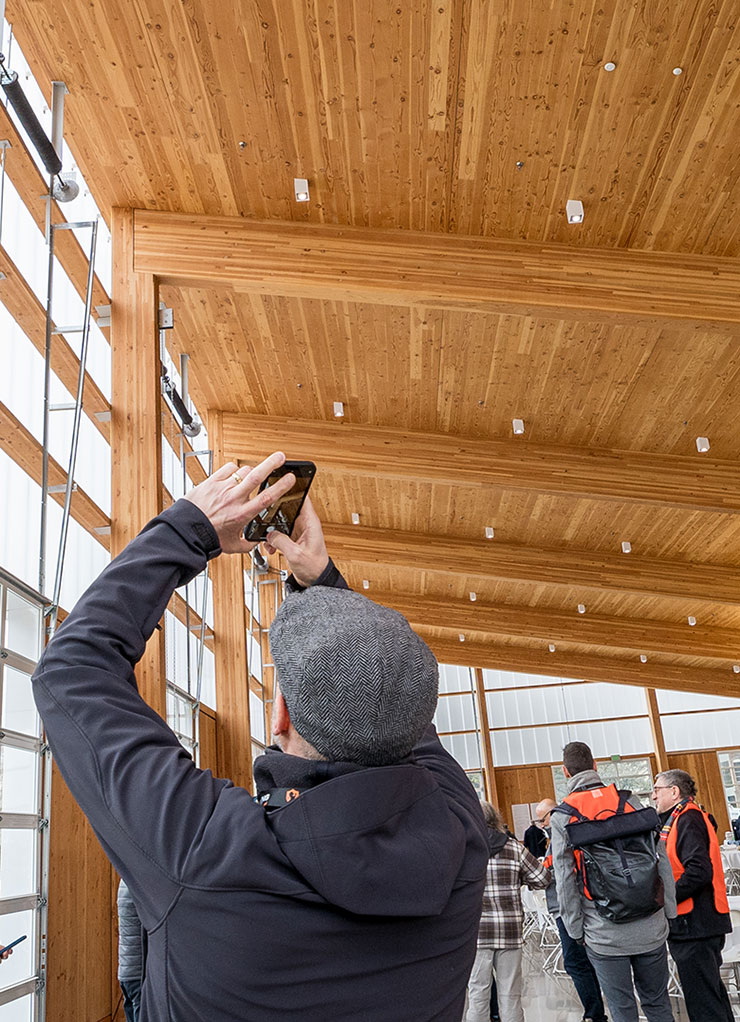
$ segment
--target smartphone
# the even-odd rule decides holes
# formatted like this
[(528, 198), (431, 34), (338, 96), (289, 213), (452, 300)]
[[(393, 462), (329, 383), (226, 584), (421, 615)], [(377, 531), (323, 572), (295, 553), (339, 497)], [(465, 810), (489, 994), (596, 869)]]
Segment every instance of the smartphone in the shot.
[(13, 948), (27, 938), (27, 935), (23, 935), (4, 947), (0, 948), (0, 955)]
[(279, 498), (276, 503), (263, 510), (245, 526), (243, 535), (248, 542), (260, 542), (266, 539), (271, 532), (278, 531), (290, 536), (296, 520), (300, 513), (316, 472), (315, 463), (308, 461), (287, 461), (261, 483), (259, 493), (275, 483), (286, 474), (293, 473), (296, 478), (294, 486)]

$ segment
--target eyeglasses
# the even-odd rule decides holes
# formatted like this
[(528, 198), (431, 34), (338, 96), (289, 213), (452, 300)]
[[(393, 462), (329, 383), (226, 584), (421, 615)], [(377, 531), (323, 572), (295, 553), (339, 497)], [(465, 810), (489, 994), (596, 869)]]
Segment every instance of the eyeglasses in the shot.
[(667, 786), (654, 785), (652, 789), (653, 792), (660, 790), (668, 790), (674, 787), (675, 787), (675, 785)]

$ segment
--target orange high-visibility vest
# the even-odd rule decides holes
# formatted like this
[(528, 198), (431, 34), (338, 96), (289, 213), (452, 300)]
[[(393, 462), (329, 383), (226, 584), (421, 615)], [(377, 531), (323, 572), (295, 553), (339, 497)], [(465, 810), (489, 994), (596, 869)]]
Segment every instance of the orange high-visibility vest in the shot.
[[(706, 812), (701, 809), (696, 803), (690, 802), (684, 806), (672, 825), (666, 841), (666, 849), (671, 865), (674, 877), (676, 881), (684, 874), (684, 867), (677, 856), (677, 824), (681, 814), (688, 810), (694, 810), (700, 813), (707, 829), (709, 840), (709, 852), (713, 873), (712, 882), (715, 908), (718, 913), (729, 913), (724, 874), (719, 844), (716, 834)], [(679, 915), (688, 914), (694, 909), (694, 899), (690, 897), (678, 904), (677, 909)]]
[[(571, 806), (589, 820), (596, 820), (616, 814), (620, 803), (620, 793), (614, 784), (573, 792), (567, 795), (562, 805)], [(573, 853), (576, 865), (576, 872), (580, 875), (584, 896), (589, 900), (593, 900), (587, 886), (583, 866), (583, 855), (579, 849), (574, 849)], [(623, 806), (625, 812), (635, 812), (634, 807), (627, 802)], [(571, 823), (577, 820), (577, 816), (571, 816)]]

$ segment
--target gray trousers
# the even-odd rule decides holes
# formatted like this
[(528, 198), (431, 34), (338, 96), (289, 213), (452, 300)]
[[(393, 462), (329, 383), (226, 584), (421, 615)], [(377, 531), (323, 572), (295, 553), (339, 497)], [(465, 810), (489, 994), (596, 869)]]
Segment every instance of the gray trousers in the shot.
[(492, 977), (495, 970), (498, 997), (499, 1011), (501, 1022), (525, 1022), (521, 1001), (522, 995), (522, 947), (501, 949), (483, 948), (478, 947), (468, 986), (468, 995), (466, 1005), (465, 1022), (490, 1022), (490, 1004)]
[(607, 957), (597, 954), (587, 947), (587, 953), (596, 973), (613, 1022), (638, 1022), (639, 1014), (633, 984), (637, 991), (644, 1014), (649, 1022), (675, 1022), (667, 989), (669, 978), (666, 944), (651, 952), (621, 957)]

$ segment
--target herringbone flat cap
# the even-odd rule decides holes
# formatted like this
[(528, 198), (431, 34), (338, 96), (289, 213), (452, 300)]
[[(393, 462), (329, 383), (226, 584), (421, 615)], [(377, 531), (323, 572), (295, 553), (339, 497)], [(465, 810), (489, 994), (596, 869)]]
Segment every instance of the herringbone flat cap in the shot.
[(412, 629), (403, 616), (350, 590), (318, 586), (288, 596), (281, 606), (270, 629), (270, 645), (279, 684), (296, 731), (320, 753), (330, 759), (354, 762), (371, 767), (396, 763), (410, 752), (433, 719), (437, 701), (438, 665), (429, 647)]

